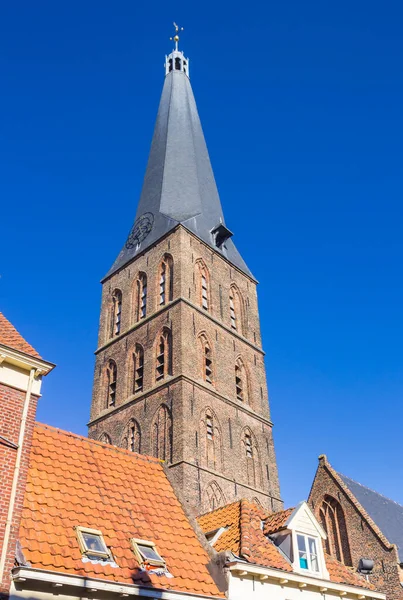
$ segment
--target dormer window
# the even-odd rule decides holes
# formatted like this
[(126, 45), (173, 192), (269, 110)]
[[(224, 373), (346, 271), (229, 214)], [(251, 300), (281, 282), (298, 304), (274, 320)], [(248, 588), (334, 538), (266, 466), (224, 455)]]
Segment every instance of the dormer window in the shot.
[(134, 552), (139, 562), (141, 567), (165, 567), (165, 561), (159, 554), (154, 543), (150, 541), (132, 538), (131, 541)]
[(300, 568), (306, 570), (318, 573), (319, 571), (317, 543), (316, 539), (302, 534), (297, 534), (297, 540), (298, 552), (299, 564)]
[(81, 551), (85, 555), (89, 558), (96, 559), (105, 559), (109, 560), (111, 558), (110, 553), (106, 545), (101, 531), (82, 527), (76, 527), (76, 532)]

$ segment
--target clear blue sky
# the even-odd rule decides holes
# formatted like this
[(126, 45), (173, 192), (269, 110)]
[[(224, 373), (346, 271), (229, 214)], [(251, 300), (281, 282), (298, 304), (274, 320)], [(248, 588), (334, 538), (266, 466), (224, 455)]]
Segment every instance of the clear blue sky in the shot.
[(45, 381), (37, 417), (44, 422), (85, 435), (89, 412), (101, 290), (99, 282), (120, 251), (135, 215), (164, 76), (164, 54), (170, 51), (171, 20), (185, 25), (182, 47), (190, 58), (191, 78), (226, 216), (240, 252), (260, 282), (259, 299), (276, 446), (283, 495), (287, 506), (307, 497), (319, 454), (326, 453), (336, 469), (403, 503), (402, 467), (403, 373), (402, 199), (403, 195), (403, 8), (401, 2), (294, 0), (286, 2), (212, 2), (175, 4), (163, 2), (103, 1), (24, 1), (2, 3), (0, 18), (0, 188), (1, 210), (0, 257), (0, 309), (56, 369)]

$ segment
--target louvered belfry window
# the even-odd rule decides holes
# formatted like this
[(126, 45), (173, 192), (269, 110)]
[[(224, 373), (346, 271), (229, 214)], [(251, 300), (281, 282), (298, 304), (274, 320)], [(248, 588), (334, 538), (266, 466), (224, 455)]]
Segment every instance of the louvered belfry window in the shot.
[(139, 315), (140, 319), (145, 318), (147, 311), (147, 278), (145, 274), (141, 274), (139, 278)]
[(134, 376), (133, 389), (133, 393), (137, 393), (143, 390), (144, 368), (144, 353), (143, 349), (140, 345), (136, 345), (135, 352), (133, 356)]
[(166, 375), (170, 375), (172, 370), (171, 365), (171, 336), (169, 330), (165, 330), (160, 336), (157, 344), (156, 365), (156, 381), (164, 379)]
[(160, 287), (159, 295), (160, 297), (160, 302), (159, 300), (160, 305), (164, 305), (166, 301), (166, 265), (164, 261), (161, 266), (160, 281), (159, 283)]
[(230, 300), (230, 313), (231, 327), (236, 330), (237, 328), (237, 324), (235, 308), (234, 295), (232, 290), (231, 288), (229, 300)]
[(211, 383), (212, 383), (212, 356), (210, 347), (206, 344), (204, 349), (205, 371), (205, 378), (206, 382)]
[(251, 434), (247, 432), (246, 434), (245, 432), (245, 442), (246, 456), (249, 458), (253, 458), (253, 450)]
[(121, 330), (121, 325), (122, 303), (122, 292), (119, 290), (114, 290), (112, 298), (112, 308), (111, 333), (111, 337), (119, 335)]
[(107, 408), (115, 405), (116, 401), (116, 392), (117, 374), (117, 370), (116, 363), (112, 360), (110, 360), (107, 367)]
[(237, 399), (243, 401), (244, 399), (243, 384), (242, 375), (242, 371), (241, 367), (237, 364), (235, 366), (235, 377), (236, 391), (236, 395)]
[(206, 418), (206, 419), (207, 439), (212, 440), (214, 436), (213, 417), (212, 419), (211, 415), (207, 415)]
[(207, 279), (205, 273), (202, 273), (201, 280), (202, 286), (202, 307), (206, 310), (208, 310), (209, 306), (208, 305), (208, 296)]

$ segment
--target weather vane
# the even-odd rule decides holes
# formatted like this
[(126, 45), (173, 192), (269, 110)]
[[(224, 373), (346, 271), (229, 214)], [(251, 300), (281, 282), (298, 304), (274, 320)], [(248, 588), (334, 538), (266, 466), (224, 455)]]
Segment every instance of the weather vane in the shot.
[(175, 29), (175, 36), (169, 39), (175, 42), (175, 48), (177, 52), (178, 50), (179, 34), (178, 36), (179, 31), (183, 31), (184, 29), (183, 27), (179, 27), (174, 21), (173, 24), (173, 25)]

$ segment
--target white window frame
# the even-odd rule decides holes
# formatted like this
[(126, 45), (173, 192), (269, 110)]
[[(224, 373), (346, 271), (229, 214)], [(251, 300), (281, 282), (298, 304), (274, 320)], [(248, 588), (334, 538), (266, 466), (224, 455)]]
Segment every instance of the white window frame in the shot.
[[(294, 570), (300, 573), (309, 573), (310, 576), (323, 577), (323, 560), (324, 562), (322, 544), (320, 537), (302, 531), (294, 530), (292, 532), (293, 554), (294, 557), (293, 562)], [(308, 568), (306, 569), (300, 566), (300, 560), (297, 535), (304, 537), (307, 551)], [(311, 554), (309, 551), (308, 538), (312, 539), (315, 541), (318, 570), (313, 570), (311, 564)]]

